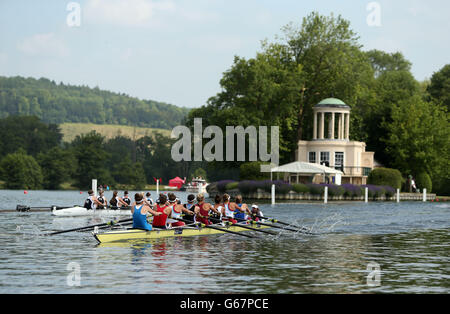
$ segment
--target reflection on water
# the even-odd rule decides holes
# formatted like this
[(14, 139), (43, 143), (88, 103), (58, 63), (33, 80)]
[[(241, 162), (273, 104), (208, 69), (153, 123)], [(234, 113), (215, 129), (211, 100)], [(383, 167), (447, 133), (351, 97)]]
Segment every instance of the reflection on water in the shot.
[[(263, 212), (284, 221), (294, 221), (300, 226), (312, 227), (320, 235), (308, 236), (286, 232), (277, 237), (258, 234), (257, 238), (250, 239), (228, 234), (211, 236), (161, 239), (152, 241), (97, 245), (90, 233), (71, 233), (53, 237), (41, 236), (42, 232), (65, 229), (105, 222), (107, 218), (52, 218), (49, 213), (1, 213), (0, 218), (0, 293), (254, 293), (424, 293), (449, 293), (449, 235), (450, 207), (446, 204), (400, 203), (375, 203), (367, 205), (360, 203), (341, 204), (286, 204), (274, 206), (262, 205)], [(67, 263), (78, 262), (81, 268), (81, 287), (67, 287)], [(371, 287), (367, 285), (368, 263), (378, 263), (381, 269), (381, 281), (379, 286)]]

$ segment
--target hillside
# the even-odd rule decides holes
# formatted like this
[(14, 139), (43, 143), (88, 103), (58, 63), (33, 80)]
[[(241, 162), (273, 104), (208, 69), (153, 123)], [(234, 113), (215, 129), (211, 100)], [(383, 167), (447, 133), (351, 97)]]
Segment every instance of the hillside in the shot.
[(170, 130), (151, 128), (146, 128), (129, 126), (111, 125), (102, 125), (86, 123), (65, 123), (60, 125), (61, 131), (63, 135), (63, 141), (68, 142), (72, 142), (77, 135), (85, 134), (89, 133), (94, 130), (104, 136), (107, 140), (115, 137), (119, 135), (127, 137), (136, 140), (145, 136), (150, 136), (154, 133), (157, 132), (161, 133), (166, 136), (170, 136)]
[(175, 126), (180, 125), (188, 113), (189, 109), (150, 100), (142, 100), (126, 95), (84, 86), (75, 86), (59, 84), (44, 78), (39, 79), (18, 77), (0, 77), (0, 119), (12, 115), (35, 115), (45, 122), (58, 124), (69, 123), (84, 123), (134, 126), (148, 128), (171, 129)]

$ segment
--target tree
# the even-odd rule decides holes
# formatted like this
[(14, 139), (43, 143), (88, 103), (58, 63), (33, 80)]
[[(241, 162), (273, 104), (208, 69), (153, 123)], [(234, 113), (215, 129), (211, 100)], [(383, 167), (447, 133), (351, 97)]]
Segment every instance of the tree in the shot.
[(76, 160), (72, 153), (68, 150), (64, 150), (59, 147), (54, 147), (48, 151), (39, 154), (37, 158), (39, 164), (43, 170), (43, 188), (51, 190), (57, 190), (60, 188), (61, 184), (70, 179), (75, 172), (76, 168)]
[(409, 72), (411, 69), (412, 63), (404, 58), (403, 54), (399, 52), (393, 53), (388, 53), (378, 50), (371, 50), (365, 53), (369, 58), (372, 65), (374, 71), (375, 77), (379, 77), (383, 73), (395, 71), (404, 71)]
[(0, 147), (3, 147), (0, 151), (0, 156), (4, 156), (10, 153), (14, 153), (19, 149), (24, 149), (26, 153), (34, 157), (36, 157), (40, 152), (44, 152), (60, 144), (62, 136), (59, 126), (52, 124), (48, 124), (41, 122), (36, 116), (10, 116), (0, 121)]
[(203, 178), (204, 180), (208, 180), (207, 177), (207, 172), (202, 168), (198, 168), (194, 171), (193, 176), (195, 178)]
[(361, 46), (358, 42), (359, 38), (355, 32), (350, 28), (350, 22), (340, 16), (336, 17), (332, 15), (328, 17), (314, 12), (303, 19), (302, 25), (299, 29), (290, 24), (284, 28), (286, 47), (294, 63), (302, 66), (304, 81), (300, 102), (296, 106), (296, 110), (299, 117), (298, 128), (298, 139), (312, 139), (312, 130), (313, 112), (312, 107), (325, 98), (334, 97), (340, 98), (352, 107), (358, 104), (363, 93), (368, 87), (373, 76), (373, 71), (370, 67), (367, 56), (361, 51)]
[(447, 111), (450, 111), (450, 64), (447, 64), (439, 71), (433, 74), (430, 83), (427, 90), (430, 95), (432, 100), (438, 103), (442, 103), (443, 105), (447, 107)]
[[(349, 22), (340, 17), (326, 17), (314, 12), (303, 20), (303, 24), (298, 28), (290, 24), (283, 28), (284, 37), (278, 42), (273, 43), (263, 42), (262, 52), (257, 53), (255, 58), (247, 59), (236, 57), (230, 70), (226, 71), (220, 82), (223, 91), (210, 98), (206, 106), (190, 112), (187, 124), (192, 127), (194, 118), (203, 118), (203, 125), (230, 126), (280, 126), (280, 162), (288, 162), (293, 160), (298, 140), (312, 138), (313, 106), (323, 99), (332, 96), (344, 99), (352, 106), (362, 101), (364, 94), (373, 78), (373, 72), (368, 57), (361, 51), (356, 34), (350, 29)], [(221, 163), (217, 168), (238, 169), (241, 163)]]
[(445, 109), (438, 105), (425, 101), (418, 95), (400, 102), (392, 108), (391, 122), (385, 122), (383, 125), (387, 131), (386, 136), (382, 139), (387, 145), (386, 150), (391, 160), (390, 164), (404, 173), (417, 174), (424, 172), (431, 174), (432, 180), (449, 177), (448, 170), (450, 166), (449, 155), (450, 144), (449, 140), (450, 136), (450, 127), (448, 114)]
[(5, 183), (5, 188), (10, 189), (38, 189), (42, 188), (43, 177), (41, 168), (34, 158), (26, 154), (24, 150), (20, 150), (17, 152), (6, 156), (0, 161), (1, 176)]
[(90, 187), (92, 179), (96, 179), (100, 182), (103, 182), (112, 185), (113, 180), (106, 166), (106, 162), (109, 156), (109, 154), (104, 151), (104, 137), (94, 131), (85, 135), (77, 136), (72, 143), (72, 149), (77, 161), (77, 170), (74, 176), (77, 186), (81, 189), (86, 189)]
[(239, 178), (241, 181), (246, 180), (261, 180), (270, 179), (270, 174), (261, 172), (261, 165), (265, 164), (267, 163), (257, 162), (250, 162), (248, 163), (243, 163), (240, 167), (240, 171)]

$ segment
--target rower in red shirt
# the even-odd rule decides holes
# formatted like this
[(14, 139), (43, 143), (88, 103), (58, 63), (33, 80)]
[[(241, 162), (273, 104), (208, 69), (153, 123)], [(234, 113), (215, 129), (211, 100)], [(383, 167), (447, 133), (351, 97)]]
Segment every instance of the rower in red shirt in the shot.
[(165, 229), (167, 229), (167, 219), (171, 213), (172, 210), (171, 207), (167, 206), (167, 196), (163, 194), (160, 194), (159, 197), (155, 210), (156, 212), (161, 213), (159, 216), (154, 216), (152, 226), (156, 228)]
[(212, 224), (210, 220), (209, 219), (209, 214), (211, 210), (215, 213), (220, 215), (220, 214), (210, 203), (206, 203), (204, 202), (205, 196), (201, 193), (197, 195), (197, 200), (198, 204), (195, 206), (196, 220), (198, 222), (202, 223), (206, 225), (210, 225)]

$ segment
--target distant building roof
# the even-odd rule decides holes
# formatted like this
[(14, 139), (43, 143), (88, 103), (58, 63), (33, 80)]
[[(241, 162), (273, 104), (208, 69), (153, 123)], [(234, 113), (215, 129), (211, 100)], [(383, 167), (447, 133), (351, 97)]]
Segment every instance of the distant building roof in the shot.
[(320, 174), (324, 173), (329, 174), (339, 174), (343, 175), (343, 172), (338, 170), (321, 165), (317, 164), (302, 162), (294, 162), (289, 164), (277, 167), (271, 169), (271, 172), (297, 173), (304, 174)]
[(336, 108), (346, 108), (350, 109), (350, 107), (341, 100), (336, 98), (328, 98), (323, 100), (313, 107), (318, 108), (323, 108), (327, 107)]

